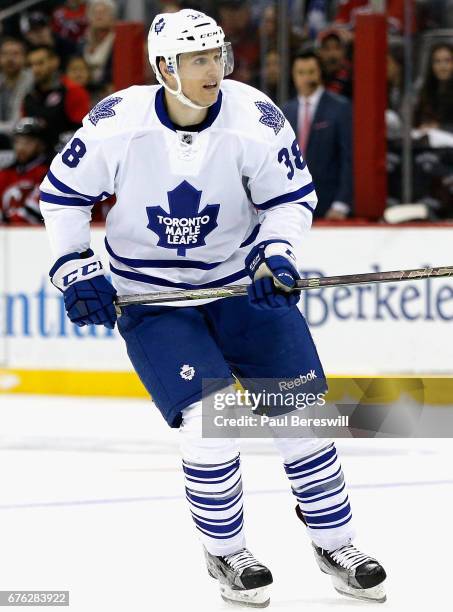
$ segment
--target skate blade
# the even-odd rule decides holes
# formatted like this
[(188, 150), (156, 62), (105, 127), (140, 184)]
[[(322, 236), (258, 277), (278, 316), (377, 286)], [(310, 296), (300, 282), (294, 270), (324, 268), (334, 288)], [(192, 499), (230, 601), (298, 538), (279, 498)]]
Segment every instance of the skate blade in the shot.
[(337, 578), (332, 576), (332, 582), (335, 590), (339, 593), (359, 600), (378, 603), (384, 603), (386, 600), (386, 594), (382, 583), (374, 587), (366, 589), (357, 589), (350, 587)]
[(224, 584), (220, 584), (220, 592), (223, 600), (231, 604), (239, 605), (258, 608), (264, 608), (268, 606), (270, 602), (269, 592), (267, 586), (246, 590), (235, 590)]

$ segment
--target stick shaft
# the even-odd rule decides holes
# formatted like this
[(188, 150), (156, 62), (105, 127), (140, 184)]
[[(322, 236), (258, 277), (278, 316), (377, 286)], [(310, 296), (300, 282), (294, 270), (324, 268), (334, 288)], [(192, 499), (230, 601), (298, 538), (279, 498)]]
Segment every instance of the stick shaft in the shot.
[[(446, 267), (428, 268), (356, 274), (304, 279), (298, 280), (294, 290), (306, 290), (342, 286), (348, 286), (371, 283), (398, 282), (408, 280), (417, 280), (453, 276), (453, 266), (444, 266)], [(232, 286), (203, 289), (188, 289), (142, 294), (121, 296), (116, 299), (116, 306), (121, 307), (129, 305), (163, 304), (186, 300), (194, 300), (243, 296), (247, 294), (247, 285), (232, 285)]]

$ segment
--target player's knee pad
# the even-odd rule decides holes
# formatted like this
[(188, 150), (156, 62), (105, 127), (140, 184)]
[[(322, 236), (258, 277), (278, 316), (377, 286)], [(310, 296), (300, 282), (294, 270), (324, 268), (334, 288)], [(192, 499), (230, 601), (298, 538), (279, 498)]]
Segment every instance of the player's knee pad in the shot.
[(276, 447), (285, 462), (288, 463), (315, 453), (331, 444), (332, 440), (328, 439), (308, 438), (280, 438), (276, 437), (273, 439)]
[(207, 464), (212, 463), (219, 463), (230, 460), (238, 455), (239, 451), (238, 441), (234, 438), (203, 438), (202, 431), (202, 402), (198, 401), (185, 408), (182, 412), (183, 420), (179, 430), (181, 454), (185, 460), (194, 461)]

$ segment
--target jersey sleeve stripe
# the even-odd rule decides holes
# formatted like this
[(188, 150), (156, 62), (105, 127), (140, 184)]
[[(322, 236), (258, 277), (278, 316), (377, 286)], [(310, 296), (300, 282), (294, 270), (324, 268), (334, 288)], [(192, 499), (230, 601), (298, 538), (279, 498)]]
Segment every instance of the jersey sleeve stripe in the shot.
[(40, 201), (48, 203), (63, 205), (68, 206), (93, 206), (94, 202), (88, 201), (82, 198), (75, 197), (61, 196), (53, 194), (48, 193), (40, 190)]
[(72, 188), (59, 180), (53, 173), (49, 170), (46, 176), (51, 184), (58, 190), (65, 194), (73, 195), (85, 198), (91, 202), (94, 203), (100, 200), (105, 197), (109, 197), (114, 194), (109, 194), (108, 192), (104, 191), (100, 194), (96, 196), (87, 195), (77, 191)]
[(131, 280), (159, 286), (183, 289), (205, 289), (219, 287), (236, 281), (248, 277), (247, 271), (245, 269), (217, 280), (202, 284), (196, 285), (180, 282), (179, 283), (170, 281), (166, 279), (147, 275), (133, 272), (116, 269), (111, 263), (110, 266), (110, 270), (117, 275)]
[(298, 202), (298, 204), (299, 204), (307, 209), (312, 215), (314, 214), (314, 210), (308, 203), (304, 202)]
[[(273, 206), (280, 204), (293, 202), (296, 203), (300, 199), (314, 192), (315, 188), (312, 181), (303, 187), (295, 191), (275, 197), (263, 203), (259, 204), (254, 203), (254, 206), (259, 210), (265, 210)], [(313, 209), (310, 210), (313, 212)]]
[[(291, 204), (296, 204), (305, 207), (313, 216), (314, 212), (314, 209), (306, 202), (299, 202), (295, 201), (297, 202), (291, 202)], [(273, 206), (268, 206), (264, 208), (261, 207), (258, 209), (259, 211), (266, 210), (275, 206), (276, 205), (271, 205)]]
[(245, 240), (245, 241), (240, 244), (239, 248), (242, 248), (248, 246), (254, 242), (260, 230), (261, 225), (257, 224), (249, 236)]

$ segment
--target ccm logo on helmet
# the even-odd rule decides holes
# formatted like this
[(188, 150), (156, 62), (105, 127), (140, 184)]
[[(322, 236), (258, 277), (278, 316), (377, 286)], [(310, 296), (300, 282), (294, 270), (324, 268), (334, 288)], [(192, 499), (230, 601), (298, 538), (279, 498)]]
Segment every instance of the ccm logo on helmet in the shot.
[(96, 262), (85, 265), (78, 269), (63, 277), (63, 285), (66, 287), (75, 282), (82, 279), (87, 276), (92, 274), (92, 273), (100, 271), (103, 267), (101, 261), (96, 261)]

